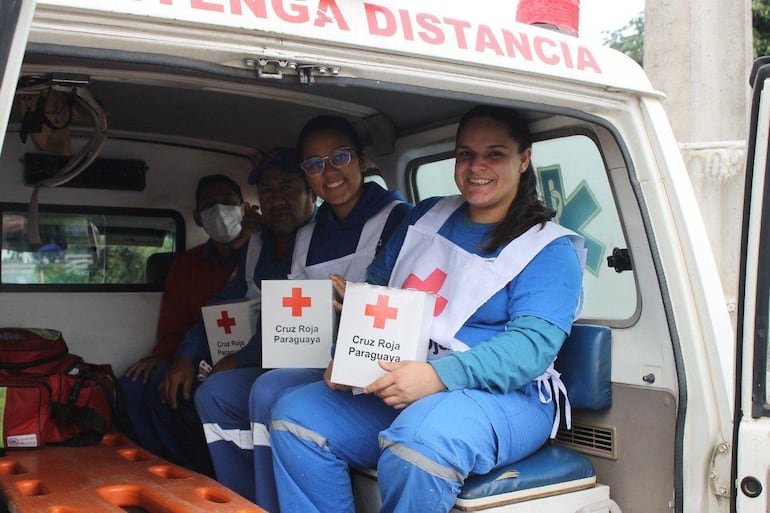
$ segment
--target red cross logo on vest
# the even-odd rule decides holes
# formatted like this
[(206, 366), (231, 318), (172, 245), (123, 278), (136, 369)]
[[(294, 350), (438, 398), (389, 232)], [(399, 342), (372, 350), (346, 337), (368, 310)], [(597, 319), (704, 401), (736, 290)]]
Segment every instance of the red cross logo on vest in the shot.
[(222, 310), (221, 313), (221, 318), (216, 321), (217, 326), (222, 327), (224, 330), (225, 334), (232, 334), (232, 327), (236, 325), (236, 319), (229, 316), (226, 310)]
[(413, 289), (430, 293), (436, 295), (434, 310), (434, 317), (438, 317), (443, 311), (447, 305), (448, 300), (442, 296), (438, 295), (438, 293), (442, 287), (447, 277), (446, 273), (437, 267), (423, 280), (414, 274), (410, 274), (404, 282), (401, 288), (408, 289)]
[(291, 308), (291, 312), (292, 317), (302, 317), (302, 308), (311, 306), (311, 297), (302, 295), (302, 288), (293, 286), (291, 296), (281, 298), (283, 307)]
[(366, 304), (364, 312), (366, 316), (371, 316), (375, 319), (373, 324), (374, 328), (384, 329), (386, 321), (389, 319), (397, 320), (398, 309), (393, 307), (388, 306), (389, 296), (385, 295), (378, 295), (377, 304)]

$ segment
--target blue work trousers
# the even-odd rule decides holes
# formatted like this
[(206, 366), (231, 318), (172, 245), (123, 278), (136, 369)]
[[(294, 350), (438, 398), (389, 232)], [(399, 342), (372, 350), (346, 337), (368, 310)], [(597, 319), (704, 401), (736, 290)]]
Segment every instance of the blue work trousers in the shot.
[(271, 513), (279, 512), (272, 465), (272, 458), (267, 427), (271, 410), (279, 396), (288, 389), (294, 386), (322, 379), (323, 371), (318, 369), (277, 369), (266, 372), (256, 367), (221, 372), (211, 375), (196, 392), (195, 401), (204, 429), (217, 480)]
[(483, 474), (533, 453), (548, 439), (554, 420), (554, 403), (541, 403), (535, 382), (509, 394), (495, 394), (478, 390), (461, 390), (436, 393), (419, 400), (403, 410), (394, 410), (375, 396), (330, 390), (324, 382), (297, 387), (282, 395), (272, 412), (270, 430), (276, 480), (282, 513), (355, 513), (349, 467), (377, 468), (382, 501), (381, 512), (406, 513), (449, 512), (468, 474)]

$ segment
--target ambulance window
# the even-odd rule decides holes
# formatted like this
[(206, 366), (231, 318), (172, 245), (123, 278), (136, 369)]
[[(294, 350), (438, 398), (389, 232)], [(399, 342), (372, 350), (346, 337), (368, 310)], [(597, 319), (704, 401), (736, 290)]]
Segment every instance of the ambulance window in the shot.
[[(581, 319), (626, 320), (632, 318), (637, 308), (636, 284), (632, 272), (619, 273), (605, 264), (614, 247), (627, 248), (618, 213), (600, 152), (593, 140), (585, 135), (570, 135), (534, 142), (533, 147), (533, 164), (537, 175), (540, 194), (546, 204), (557, 212), (555, 220), (583, 236), (588, 250), (583, 282), (585, 301)], [(443, 155), (430, 162), (418, 163), (412, 174), (415, 194), (418, 199), (459, 193), (454, 182), (454, 159)]]
[(0, 290), (114, 290), (159, 289), (159, 284), (148, 285), (145, 274), (147, 261), (151, 254), (174, 252), (184, 247), (184, 221), (177, 212), (166, 210), (98, 208), (90, 207), (41, 206), (37, 231), (40, 238), (36, 241), (27, 206), (20, 204), (0, 204), (2, 219), (2, 241), (0, 263)]

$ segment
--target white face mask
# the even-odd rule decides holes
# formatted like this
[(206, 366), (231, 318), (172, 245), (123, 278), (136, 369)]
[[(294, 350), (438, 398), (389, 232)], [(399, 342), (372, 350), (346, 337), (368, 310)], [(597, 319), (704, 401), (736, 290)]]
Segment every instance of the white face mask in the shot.
[(203, 227), (208, 234), (214, 241), (222, 243), (227, 243), (233, 240), (240, 234), (241, 230), (242, 208), (238, 205), (225, 205), (217, 204), (199, 213)]

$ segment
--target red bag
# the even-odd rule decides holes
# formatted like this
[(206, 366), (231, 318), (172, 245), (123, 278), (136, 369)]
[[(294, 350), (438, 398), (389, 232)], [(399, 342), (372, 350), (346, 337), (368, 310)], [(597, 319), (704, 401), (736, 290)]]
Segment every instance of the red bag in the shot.
[(16, 328), (0, 328), (0, 376), (26, 374), (41, 375), (59, 372), (67, 372), (80, 358), (74, 355), (69, 354), (67, 345), (59, 331), (48, 329)]
[(21, 328), (0, 328), (0, 410), (2, 425), (1, 447), (38, 447), (50, 442), (68, 445), (83, 445), (98, 442), (114, 420), (118, 402), (117, 380), (110, 366), (85, 363), (81, 357), (70, 354), (60, 332), (53, 330), (41, 330)]

